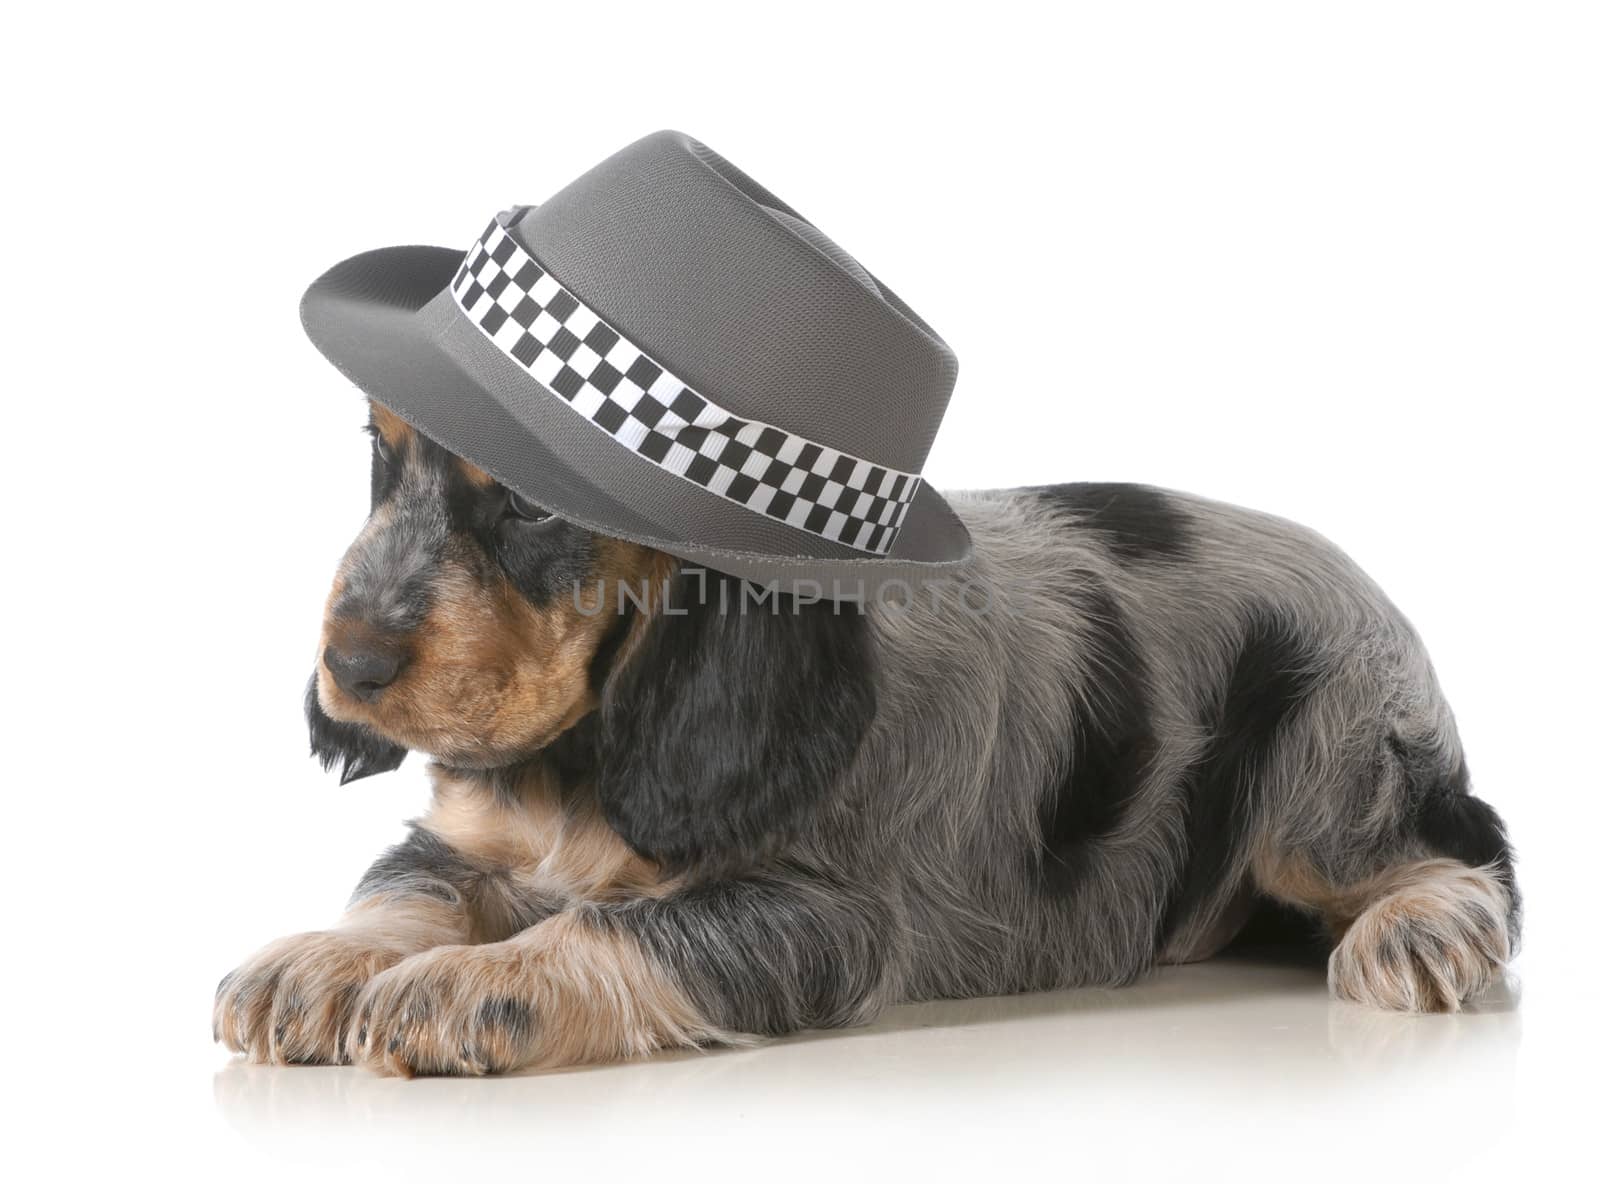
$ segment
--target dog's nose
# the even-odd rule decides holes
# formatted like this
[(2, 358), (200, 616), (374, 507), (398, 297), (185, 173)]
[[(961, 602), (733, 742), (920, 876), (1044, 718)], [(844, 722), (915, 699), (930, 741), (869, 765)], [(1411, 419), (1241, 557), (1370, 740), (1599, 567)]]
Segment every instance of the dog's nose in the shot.
[(338, 687), (347, 694), (365, 702), (371, 702), (396, 679), (404, 664), (403, 656), (395, 653), (368, 649), (342, 650), (330, 645), (325, 648), (323, 661)]

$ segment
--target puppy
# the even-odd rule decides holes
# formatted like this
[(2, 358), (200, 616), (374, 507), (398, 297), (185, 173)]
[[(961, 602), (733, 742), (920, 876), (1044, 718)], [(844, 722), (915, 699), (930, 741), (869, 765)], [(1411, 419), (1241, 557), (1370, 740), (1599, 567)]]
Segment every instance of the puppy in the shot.
[(1451, 714), (1413, 629), (1360, 570), (1315, 533), (1262, 514), (1132, 485), (1071, 485), (957, 496), (975, 551), (969, 588), (882, 604), (747, 594), (748, 586), (550, 516), (374, 404), (371, 514), (335, 576), (307, 706), (314, 752), (347, 780), (397, 767), (409, 748), (432, 754), (433, 807), (361, 880), (340, 923), (267, 946), (221, 982), (215, 1003), (215, 1033), (229, 1048), (272, 1063), (356, 1063), (387, 1074), (477, 1074), (602, 1060), (868, 1021), (891, 1003), (1130, 982), (1154, 965), (1204, 958), (1228, 942), (1261, 900), (1299, 910), (1327, 931), (1331, 990), (1361, 1004), (1408, 1011), (1452, 1011), (1491, 982), (1516, 946), (1519, 904), (1506, 835), (1494, 810), (1473, 796)]

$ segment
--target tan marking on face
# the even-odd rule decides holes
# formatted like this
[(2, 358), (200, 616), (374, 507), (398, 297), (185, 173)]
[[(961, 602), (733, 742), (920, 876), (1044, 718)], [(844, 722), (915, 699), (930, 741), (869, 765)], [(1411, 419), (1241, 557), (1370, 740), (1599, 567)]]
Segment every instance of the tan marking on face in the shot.
[(379, 705), (380, 729), (392, 730), (382, 708), (394, 715), (393, 735), (423, 740), (417, 746), (443, 756), (484, 752), (500, 757), (515, 757), (551, 739), (571, 716), (582, 711), (587, 694), (586, 666), (608, 622), (599, 617), (584, 618), (559, 601), (543, 611), (533, 609), (502, 574), (491, 572), (486, 583), (467, 566), (446, 560), (432, 581), (433, 605), (417, 633), (412, 666), (402, 695), (386, 695)]
[(459, 457), (454, 457), (454, 462), (465, 479), (475, 487), (481, 489), (488, 489), (496, 484), (495, 479), (481, 468), (466, 459)]
[[(530, 604), (497, 567), (466, 555), (443, 558), (432, 573), (430, 613), (408, 642), (409, 661), (394, 684), (373, 703), (362, 703), (342, 694), (324, 668), (320, 670), (319, 693), (324, 709), (335, 719), (365, 723), (397, 742), (464, 766), (499, 766), (525, 758), (555, 738), (597, 706), (588, 671), (600, 643), (618, 624), (623, 585), (641, 588), (663, 561), (658, 551), (618, 540), (597, 537), (589, 579), (576, 593), (560, 595), (543, 608)], [(331, 617), (334, 594), (324, 626), (323, 647), (352, 627)], [(384, 529), (385, 507), (379, 506), (366, 530)]]
[(489, 945), (445, 947), (413, 957), (374, 980), (358, 1005), (359, 1023), (345, 1044), (352, 1061), (389, 1075), (480, 1074), (533, 1066), (550, 1067), (616, 1060), (666, 1048), (740, 1042), (738, 1038), (715, 1027), (625, 930), (564, 912), (507, 941)]
[(404, 454), (414, 436), (414, 429), (404, 420), (393, 411), (378, 403), (369, 401), (372, 424), (389, 448), (397, 455)]

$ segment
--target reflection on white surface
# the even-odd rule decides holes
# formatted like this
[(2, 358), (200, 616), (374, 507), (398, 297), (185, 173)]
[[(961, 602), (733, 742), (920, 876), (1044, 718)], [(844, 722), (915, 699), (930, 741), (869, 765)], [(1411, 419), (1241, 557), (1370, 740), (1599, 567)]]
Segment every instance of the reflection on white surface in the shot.
[[(278, 1068), (230, 1062), (214, 1078), (221, 1113), (247, 1141), (280, 1154), (324, 1155), (332, 1141), (378, 1135), (410, 1147), (405, 1163), (468, 1141), (478, 1154), (538, 1155), (546, 1163), (593, 1153), (612, 1136), (698, 1142), (725, 1150), (749, 1139), (752, 1153), (780, 1158), (755, 1170), (795, 1169), (835, 1147), (888, 1149), (908, 1135), (922, 1147), (945, 1145), (944, 1165), (999, 1166), (1023, 1151), (1036, 1158), (1041, 1134), (1086, 1149), (1116, 1142), (1116, 1160), (1135, 1174), (1141, 1162), (1169, 1164), (1174, 1146), (1249, 1162), (1295, 1149), (1303, 1162), (1312, 1130), (1319, 1153), (1300, 1175), (1341, 1174), (1330, 1130), (1418, 1132), (1383, 1153), (1391, 1167), (1408, 1159), (1436, 1164), (1482, 1149), (1503, 1125), (1521, 1033), (1515, 979), (1500, 985), (1468, 1011), (1455, 1016), (1407, 1016), (1367, 1010), (1329, 998), (1319, 962), (1251, 956), (1164, 970), (1132, 987), (899, 1007), (870, 1028), (799, 1036), (754, 1049), (672, 1054), (641, 1062), (482, 1080), (391, 1080), (353, 1069)], [(793, 1141), (801, 1125), (812, 1137)]]

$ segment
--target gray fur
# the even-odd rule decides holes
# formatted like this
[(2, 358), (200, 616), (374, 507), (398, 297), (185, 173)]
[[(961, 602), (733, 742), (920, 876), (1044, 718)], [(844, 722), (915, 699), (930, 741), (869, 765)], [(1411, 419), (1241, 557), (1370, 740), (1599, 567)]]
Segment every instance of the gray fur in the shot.
[[(867, 1021), (889, 1003), (1128, 982), (1158, 963), (1204, 958), (1232, 937), (1260, 893), (1319, 914), (1342, 944), (1333, 962), (1337, 992), (1389, 1006), (1452, 1008), (1496, 973), (1516, 941), (1516, 893), (1502, 828), (1490, 808), (1470, 797), (1456, 728), (1419, 639), (1402, 615), (1343, 553), (1312, 531), (1274, 517), (1183, 495), (1131, 487), (1077, 486), (961, 495), (953, 500), (973, 539), (975, 596), (922, 590), (909, 602), (868, 604), (872, 660), (843, 676), (872, 679), (877, 707), (842, 781), (826, 786), (778, 851), (765, 847), (652, 896), (540, 896), (505, 869), (462, 860), (424, 829), (374, 867), (357, 894), (427, 895), (460, 904), (481, 934), (505, 937), (568, 909), (595, 931), (632, 938), (717, 1032), (768, 1034)], [(381, 618), (406, 613), (426, 562), (406, 556), (446, 545), (440, 488), (420, 485), (381, 506), (354, 549), (345, 594)], [(782, 677), (747, 634), (739, 634), (755, 694)], [(576, 740), (565, 792), (590, 793)], [(1081, 820), (1060, 802), (1095, 804), (1100, 793), (1110, 805)], [(731, 792), (748, 792), (755, 770), (737, 769)], [(766, 755), (806, 736), (765, 737)], [(1462, 949), (1435, 949), (1434, 934), (1455, 935)]]
[(461, 857), (453, 848), (426, 829), (413, 825), (411, 832), (403, 842), (391, 848), (368, 868), (352, 894), (351, 904), (386, 893), (427, 896), (454, 905), (460, 905), (478, 892), (484, 873)]
[[(922, 596), (909, 611), (873, 613), (879, 666), (877, 717), (828, 814), (765, 875), (749, 909), (731, 908), (727, 894), (689, 893), (614, 910), (725, 1027), (758, 1031), (861, 1020), (888, 1002), (1129, 981), (1157, 963), (1205, 954), (1237, 926), (1253, 854), (1297, 857), (1334, 887), (1353, 885), (1398, 862), (1429, 856), (1405, 824), (1422, 794), (1463, 767), (1452, 717), (1414, 630), (1367, 576), (1336, 547), (1306, 528), (1273, 517), (1184, 495), (1168, 495), (1184, 523), (1183, 557), (1130, 555), (1102, 530), (1075, 523), (1035, 493), (960, 494), (952, 500), (974, 538), (975, 577), (991, 591), (993, 611), (975, 615), (951, 597), (937, 608)], [(1097, 622), (1085, 619), (1073, 591), (1095, 583), (1109, 591), (1145, 663), (1154, 748), (1140, 790), (1113, 832), (1081, 853), (1070, 899), (1041, 887), (1040, 800), (1061, 782), (1063, 740), (1084, 724), (1078, 704), (1095, 702)], [(1246, 636), (1264, 611), (1285, 624), (1313, 657), (1317, 678), (1263, 755), (1231, 856), (1179, 932), (1163, 934), (1165, 907), (1188, 858), (1183, 783), (1214, 738), (1208, 730)], [(809, 982), (819, 994), (729, 1013), (744, 983), (771, 983), (793, 996)], [(785, 932), (824, 959), (837, 951), (832, 977), (801, 974)], [(873, 957), (851, 959), (870, 936)]]
[(398, 492), (375, 509), (365, 528), (349, 548), (341, 568), (343, 585), (332, 615), (364, 620), (374, 631), (399, 635), (416, 628), (425, 616), (429, 602), (429, 584), (439, 556), (448, 544), (449, 526), (446, 509), (444, 475), (437, 466), (412, 463), (400, 467)]

